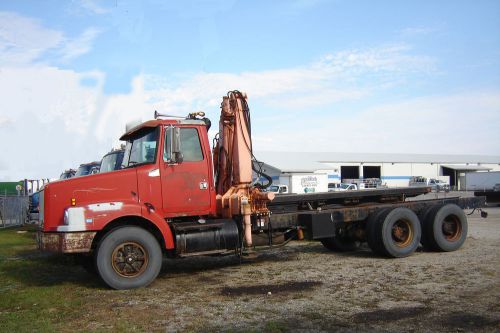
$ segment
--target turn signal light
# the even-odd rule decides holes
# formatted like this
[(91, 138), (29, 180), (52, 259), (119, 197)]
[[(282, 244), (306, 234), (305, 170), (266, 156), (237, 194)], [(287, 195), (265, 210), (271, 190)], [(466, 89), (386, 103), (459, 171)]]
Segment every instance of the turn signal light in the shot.
[(76, 199), (75, 198), (71, 198), (71, 206), (75, 206), (76, 204)]

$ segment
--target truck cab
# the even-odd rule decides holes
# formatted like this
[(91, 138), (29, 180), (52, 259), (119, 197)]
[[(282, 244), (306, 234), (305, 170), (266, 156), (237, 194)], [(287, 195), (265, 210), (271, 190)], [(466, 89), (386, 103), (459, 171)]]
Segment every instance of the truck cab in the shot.
[[(121, 137), (126, 143), (123, 161), (123, 169), (110, 173), (93, 174), (86, 177), (77, 177), (47, 185), (44, 191), (45, 201), (50, 198), (51, 204), (45, 212), (43, 229), (47, 231), (79, 230), (83, 232), (102, 229), (115, 218), (127, 215), (155, 220), (167, 218), (173, 218), (185, 216), (209, 216), (215, 213), (212, 163), (205, 122), (195, 120), (152, 120), (133, 128)], [(182, 147), (181, 155), (174, 157), (170, 140), (175, 127)]]
[[(123, 161), (124, 168), (113, 172), (93, 174), (85, 177), (77, 177), (48, 184), (40, 194), (40, 220), (39, 247), (43, 250), (63, 253), (92, 254), (112, 230), (121, 226), (137, 226), (153, 235), (160, 251), (175, 252), (174, 235), (170, 224), (188, 219), (192, 221), (208, 221), (216, 215), (216, 195), (214, 187), (212, 160), (208, 140), (206, 123), (201, 120), (154, 120), (146, 122), (130, 130), (121, 137), (126, 143)], [(130, 279), (120, 285), (108, 280), (108, 285), (120, 289), (145, 285), (140, 278), (136, 285), (130, 283)], [(118, 281), (123, 276), (131, 275), (132, 266), (127, 269), (118, 270)], [(135, 248), (136, 254), (147, 250), (143, 246)], [(190, 250), (186, 246), (179, 252)]]

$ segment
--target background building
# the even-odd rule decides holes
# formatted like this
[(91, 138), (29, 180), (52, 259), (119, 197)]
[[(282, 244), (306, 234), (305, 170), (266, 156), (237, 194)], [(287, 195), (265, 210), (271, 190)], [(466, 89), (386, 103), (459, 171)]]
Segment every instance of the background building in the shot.
[(325, 153), (303, 152), (259, 152), (254, 155), (262, 162), (262, 169), (265, 173), (272, 177), (274, 182), (279, 183), (280, 177), (284, 175), (302, 173), (326, 173), (329, 182), (338, 183), (345, 179), (355, 179), (378, 178), (389, 187), (408, 186), (410, 177), (417, 176), (440, 179), (447, 182), (455, 189), (461, 189), (464, 183), (465, 173), (479, 171), (483, 172), (494, 171), (500, 171), (500, 156), (460, 155), (397, 154), (355, 153)]

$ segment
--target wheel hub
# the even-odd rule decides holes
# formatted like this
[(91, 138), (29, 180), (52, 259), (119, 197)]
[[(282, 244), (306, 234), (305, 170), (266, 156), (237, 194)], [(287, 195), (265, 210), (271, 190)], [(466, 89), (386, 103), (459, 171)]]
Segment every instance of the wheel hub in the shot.
[(112, 266), (114, 271), (121, 276), (125, 277), (130, 278), (136, 277), (142, 274), (145, 270), (148, 264), (148, 256), (147, 252), (144, 247), (140, 244), (135, 242), (127, 242), (118, 245), (114, 250), (112, 254)]
[(460, 238), (462, 231), (461, 225), (458, 219), (453, 216), (448, 216), (443, 222), (442, 227), (442, 231), (445, 238), (449, 241), (453, 241), (459, 238)]
[(401, 247), (405, 247), (409, 245), (411, 242), (413, 238), (413, 232), (409, 221), (405, 220), (399, 220), (394, 223), (392, 230), (392, 238), (397, 246)]

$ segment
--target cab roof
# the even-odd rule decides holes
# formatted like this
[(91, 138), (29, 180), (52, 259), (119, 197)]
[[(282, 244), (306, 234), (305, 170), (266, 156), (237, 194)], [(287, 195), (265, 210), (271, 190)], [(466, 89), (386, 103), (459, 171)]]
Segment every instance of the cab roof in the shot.
[(145, 128), (155, 128), (161, 125), (173, 125), (178, 124), (185, 125), (183, 124), (200, 125), (205, 125), (205, 122), (203, 120), (193, 119), (157, 119), (153, 120), (150, 120), (142, 123), (130, 129), (119, 138), (125, 141), (129, 139), (133, 135), (139, 131)]

